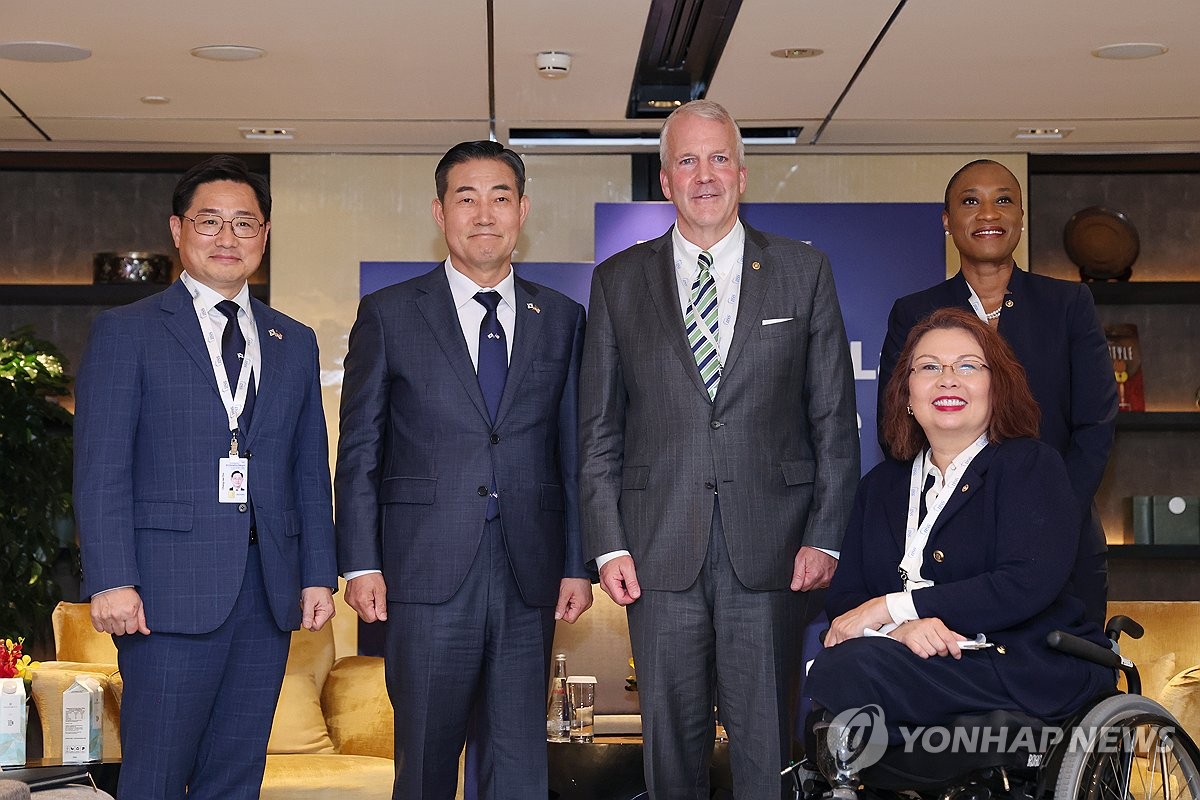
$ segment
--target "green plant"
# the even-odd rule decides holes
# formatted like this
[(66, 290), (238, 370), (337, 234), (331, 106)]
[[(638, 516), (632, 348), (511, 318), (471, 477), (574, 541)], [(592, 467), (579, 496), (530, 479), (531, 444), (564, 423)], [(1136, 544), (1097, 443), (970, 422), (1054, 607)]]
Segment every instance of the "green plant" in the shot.
[(0, 339), (0, 469), (4, 475), (0, 482), (0, 639), (26, 633), (34, 640), (47, 632), (50, 615), (61, 594), (50, 573), (62, 547), (55, 525), (71, 513), (72, 415), (52, 398), (69, 395), (70, 378), (66, 371), (66, 359), (54, 345), (36, 338), (31, 328), (23, 327)]

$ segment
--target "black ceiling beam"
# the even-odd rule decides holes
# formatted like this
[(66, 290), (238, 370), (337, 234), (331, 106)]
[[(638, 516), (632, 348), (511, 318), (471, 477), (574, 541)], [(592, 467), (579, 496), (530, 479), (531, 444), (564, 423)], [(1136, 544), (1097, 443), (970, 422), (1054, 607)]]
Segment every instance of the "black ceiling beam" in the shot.
[(741, 6), (741, 0), (652, 0), (637, 62), (627, 110), (627, 118), (662, 118), (678, 105), (705, 96)]

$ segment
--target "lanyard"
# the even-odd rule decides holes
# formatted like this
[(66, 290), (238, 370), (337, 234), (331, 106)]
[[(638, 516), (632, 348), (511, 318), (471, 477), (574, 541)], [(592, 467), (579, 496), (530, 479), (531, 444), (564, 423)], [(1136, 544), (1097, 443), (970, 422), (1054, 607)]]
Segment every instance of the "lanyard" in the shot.
[[(252, 369), (249, 354), (249, 337), (247, 337), (246, 357), (243, 358), (236, 387), (231, 389), (221, 358), (221, 347), (213, 327), (210, 315), (210, 310), (197, 292), (193, 292), (193, 305), (196, 312), (216, 379), (219, 393), (227, 415), (229, 428), (233, 434), (230, 447), (230, 456), (237, 456), (238, 419), (244, 406)], [(239, 325), (237, 316), (232, 320), (226, 319), (225, 325)]]
[(933, 526), (956, 489), (967, 467), (978, 453), (989, 443), (985, 432), (952, 461), (943, 480), (943, 485), (929, 505), (924, 520), (918, 524), (920, 503), (928, 463), (932, 451), (927, 451), (922, 457), (914, 459), (911, 468), (904, 555), (898, 568), (905, 592), (934, 585), (932, 581), (921, 577), (920, 571), (923, 564), (923, 552)]

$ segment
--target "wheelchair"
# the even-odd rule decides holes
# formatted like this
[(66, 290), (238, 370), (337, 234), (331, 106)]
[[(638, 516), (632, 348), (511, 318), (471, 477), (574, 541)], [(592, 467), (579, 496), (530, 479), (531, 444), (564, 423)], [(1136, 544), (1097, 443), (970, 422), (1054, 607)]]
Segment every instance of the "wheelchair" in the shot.
[[(1142, 695), (1136, 664), (1119, 654), (1118, 637), (1141, 638), (1144, 629), (1130, 618), (1118, 615), (1110, 620), (1105, 630), (1113, 646), (1110, 650), (1055, 630), (1047, 638), (1048, 645), (1058, 650), (1115, 669), (1125, 675), (1128, 692), (1105, 695), (1062, 725), (1053, 725), (1018, 712), (1001, 711), (963, 716), (930, 730), (942, 735), (919, 740), (906, 737), (906, 745), (888, 745), (861, 725), (836, 725), (825, 719), (816, 723), (815, 755), (782, 771), (792, 779), (795, 800), (1113, 800), (1200, 800), (1200, 750), (1172, 715), (1158, 703)], [(873, 746), (876, 756), (862, 759)], [(854, 769), (856, 760), (865, 766)], [(965, 747), (950, 747), (956, 741)]]

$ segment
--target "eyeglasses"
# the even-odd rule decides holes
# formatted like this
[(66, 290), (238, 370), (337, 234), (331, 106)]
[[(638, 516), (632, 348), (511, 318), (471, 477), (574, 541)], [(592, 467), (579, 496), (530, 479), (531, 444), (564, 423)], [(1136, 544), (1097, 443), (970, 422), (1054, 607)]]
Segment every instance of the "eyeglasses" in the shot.
[(217, 236), (228, 222), (235, 237), (246, 239), (257, 237), (263, 229), (263, 223), (252, 217), (237, 217), (227, 220), (217, 215), (209, 214), (199, 214), (194, 218), (185, 216), (181, 218), (191, 221), (196, 232), (204, 236)]
[(975, 359), (963, 358), (946, 365), (937, 360), (924, 360), (917, 363), (911, 368), (910, 373), (925, 377), (939, 377), (944, 374), (945, 368), (950, 368), (956, 375), (962, 378), (971, 378), (982, 374), (984, 370), (990, 369), (987, 365)]

